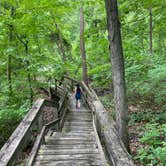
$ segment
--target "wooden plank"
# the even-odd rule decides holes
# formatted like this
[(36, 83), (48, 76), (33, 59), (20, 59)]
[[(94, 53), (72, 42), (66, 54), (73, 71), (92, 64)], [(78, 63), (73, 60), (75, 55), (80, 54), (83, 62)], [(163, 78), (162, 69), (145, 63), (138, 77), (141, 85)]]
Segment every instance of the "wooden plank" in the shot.
[(56, 142), (61, 141), (72, 141), (70, 142), (74, 141), (72, 142), (77, 141), (94, 141), (95, 143), (95, 139), (92, 137), (58, 137), (58, 138), (54, 136), (55, 137), (49, 136), (51, 137), (47, 137), (46, 140), (54, 140), (55, 142), (58, 141)]
[(65, 132), (54, 132), (52, 136), (55, 137), (68, 137), (66, 136), (71, 137), (69, 136), (74, 137), (89, 137), (93, 136), (94, 133), (93, 132), (91, 133), (86, 133), (72, 132), (67, 132), (69, 133)]
[(101, 159), (99, 155), (93, 154), (75, 154), (77, 155), (73, 154), (73, 155), (68, 154), (66, 155), (39, 155), (37, 156), (36, 161), (60, 161), (58, 160), (64, 161), (71, 160), (75, 160), (80, 159), (78, 160), (85, 159), (86, 159), (94, 161), (97, 159)]
[(113, 165), (117, 165), (122, 166), (128, 164), (128, 166), (133, 166), (133, 162), (130, 155), (127, 152), (123, 144), (120, 140), (118, 136), (117, 132), (113, 125), (114, 123), (113, 119), (111, 120), (108, 115), (104, 107), (99, 100), (93, 102), (94, 105), (96, 110), (96, 114), (100, 124), (100, 126), (102, 129), (102, 133), (106, 149), (107, 149), (108, 155), (109, 156), (111, 160)]
[(45, 125), (46, 127), (47, 128), (56, 127), (56, 126), (60, 121), (62, 119), (59, 118), (57, 119), (56, 119), (52, 121)]
[(96, 147), (96, 144), (92, 143), (88, 144), (83, 144), (69, 145), (64, 145), (66, 144), (62, 145), (54, 145), (52, 144), (48, 145), (50, 144), (42, 145), (41, 145), (40, 149), (56, 149), (54, 150), (63, 149), (79, 149), (88, 148), (92, 148)]
[(73, 140), (68, 141), (70, 140), (57, 140), (49, 138), (49, 139), (44, 140), (46, 141), (46, 144), (61, 145), (71, 145), (76, 144), (74, 145), (79, 144), (91, 144), (89, 143), (94, 144), (94, 140), (75, 140), (77, 139)]
[[(82, 84), (84, 87), (84, 89), (90, 98), (86, 101), (88, 104), (91, 110), (96, 113), (96, 117), (98, 122), (99, 128), (103, 130), (100, 131), (103, 137), (102, 138), (104, 141), (105, 145), (108, 155), (109, 159), (113, 166), (133, 166), (134, 164), (131, 157), (128, 153), (119, 137), (118, 136), (117, 132), (114, 126), (115, 123), (113, 119), (109, 118), (109, 116), (107, 113), (107, 112), (97, 96), (95, 92), (91, 89), (89, 91), (89, 89), (83, 82)], [(92, 99), (94, 100), (91, 100)]]
[(52, 166), (57, 166), (55, 165), (60, 166), (103, 166), (102, 162), (100, 160), (96, 160), (94, 161), (86, 159), (81, 159), (83, 160), (76, 160), (60, 161), (37, 161), (35, 162), (35, 166), (49, 166), (47, 165)]
[(102, 162), (103, 162), (105, 166), (108, 165), (108, 161), (106, 159), (106, 155), (105, 155), (103, 150), (102, 147), (99, 136), (98, 135), (95, 123), (95, 118), (96, 118), (94, 114), (93, 119), (93, 123), (94, 133), (98, 147), (98, 150), (101, 156)]
[(54, 155), (64, 155), (73, 154), (71, 155), (78, 154), (97, 154), (99, 153), (97, 149), (93, 149), (89, 148), (87, 149), (58, 149), (60, 150), (49, 149), (45, 150), (47, 149), (43, 149), (39, 150), (38, 154), (40, 155), (44, 154), (47, 155), (51, 155), (49, 154)]
[(27, 166), (32, 166), (34, 162), (36, 156), (39, 149), (39, 147), (42, 142), (43, 137), (45, 133), (46, 128), (45, 125), (42, 129), (41, 133), (40, 134), (37, 138), (34, 144), (31, 152), (32, 152), (30, 156), (30, 158), (28, 162)]

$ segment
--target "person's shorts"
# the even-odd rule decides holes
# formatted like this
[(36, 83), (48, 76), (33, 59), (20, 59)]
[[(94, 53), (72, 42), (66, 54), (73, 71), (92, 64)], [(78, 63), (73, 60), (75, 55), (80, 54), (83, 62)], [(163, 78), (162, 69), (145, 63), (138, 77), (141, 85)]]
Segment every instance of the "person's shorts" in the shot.
[(77, 93), (75, 97), (76, 99), (77, 100), (81, 99), (81, 94), (79, 93)]

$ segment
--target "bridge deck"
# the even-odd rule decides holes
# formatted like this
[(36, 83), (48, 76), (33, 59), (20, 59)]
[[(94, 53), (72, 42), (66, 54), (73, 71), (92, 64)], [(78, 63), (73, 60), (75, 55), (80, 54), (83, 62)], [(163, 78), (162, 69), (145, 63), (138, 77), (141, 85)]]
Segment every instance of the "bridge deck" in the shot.
[(63, 165), (70, 166), (93, 166), (91, 165), (100, 166), (104, 165), (105, 162), (98, 148), (98, 145), (95, 132), (93, 125), (93, 120), (91, 111), (89, 110), (82, 104), (80, 109), (76, 109), (75, 106), (75, 101), (73, 95), (70, 95), (70, 100), (69, 98), (70, 105), (70, 109), (67, 113), (65, 119), (64, 128), (63, 126), (62, 132), (55, 132), (50, 136), (46, 136), (46, 139), (45, 144), (41, 145), (36, 158), (35, 161), (34, 165), (39, 166), (43, 165), (52, 166), (56, 165), (61, 166), (59, 165), (65, 166)]

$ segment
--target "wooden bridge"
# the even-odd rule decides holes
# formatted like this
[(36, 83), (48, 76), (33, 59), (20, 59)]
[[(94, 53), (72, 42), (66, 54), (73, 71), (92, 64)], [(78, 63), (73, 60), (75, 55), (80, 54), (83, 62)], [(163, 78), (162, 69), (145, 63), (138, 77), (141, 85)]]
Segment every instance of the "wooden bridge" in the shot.
[[(78, 82), (75, 80), (68, 77), (64, 77), (61, 86), (56, 86), (55, 90), (60, 98), (60, 101), (40, 99), (36, 101), (25, 117), (2, 148), (0, 152), (0, 166), (5, 166), (7, 165), (12, 166), (21, 165), (19, 161), (22, 153), (32, 141), (32, 147), (30, 155), (24, 160), (24, 165), (31, 166), (31, 165), (40, 166), (109, 166), (132, 166), (134, 165), (130, 155), (127, 152), (122, 142), (119, 138), (116, 130), (114, 126), (115, 122), (108, 116), (107, 112), (95, 93), (92, 88), (86, 86), (84, 82)], [(74, 97), (72, 92), (73, 88), (76, 83), (80, 83), (83, 94), (81, 106), (80, 110), (75, 108), (75, 104)], [(48, 114), (49, 109), (49, 118), (47, 118)]]

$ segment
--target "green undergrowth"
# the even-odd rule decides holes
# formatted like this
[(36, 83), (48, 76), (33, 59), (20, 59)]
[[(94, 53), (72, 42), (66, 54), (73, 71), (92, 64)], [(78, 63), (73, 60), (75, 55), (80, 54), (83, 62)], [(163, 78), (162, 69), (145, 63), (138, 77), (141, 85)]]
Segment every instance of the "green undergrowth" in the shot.
[(138, 149), (137, 154), (135, 157), (136, 160), (139, 160), (142, 165), (149, 166), (153, 165), (160, 166), (165, 166), (166, 164), (166, 157), (165, 159), (166, 153), (166, 124), (162, 124), (154, 122), (151, 122), (147, 123), (143, 126), (140, 127), (140, 132), (142, 133), (140, 136), (139, 142), (144, 145), (143, 146), (143, 147)]
[(101, 96), (99, 98), (100, 100), (108, 112), (111, 117), (115, 120), (116, 116), (115, 118), (115, 112), (114, 107), (113, 98), (112, 94), (105, 94), (107, 95)]
[[(129, 113), (130, 120), (129, 121), (129, 126), (131, 130), (135, 132), (137, 138), (137, 142), (134, 143), (138, 145), (135, 154), (133, 152), (133, 159), (137, 162), (138, 162), (144, 166), (165, 166), (166, 164), (166, 157), (165, 159), (166, 153), (166, 116), (165, 107), (163, 104), (159, 109), (155, 110), (151, 108), (146, 108), (143, 104), (135, 111), (130, 110)], [(106, 94), (108, 95), (100, 96), (100, 98), (105, 107), (108, 111), (110, 116), (111, 116), (115, 119), (115, 114), (113, 102), (113, 98), (111, 94)], [(137, 126), (138, 124), (138, 129), (134, 128), (135, 124)], [(146, 102), (142, 101), (142, 103), (146, 104)], [(133, 101), (128, 101), (134, 104)]]
[(4, 109), (1, 108), (0, 111), (0, 149), (3, 145), (8, 139), (12, 133), (18, 125), (23, 118), (27, 111), (27, 109), (29, 105), (29, 101), (27, 101), (26, 103), (19, 108), (12, 106), (14, 107), (11, 107)]

